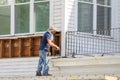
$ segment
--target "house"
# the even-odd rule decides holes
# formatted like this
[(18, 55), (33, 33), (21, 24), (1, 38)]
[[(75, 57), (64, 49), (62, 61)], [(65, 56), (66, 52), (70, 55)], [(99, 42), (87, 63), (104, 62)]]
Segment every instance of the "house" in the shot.
[[(38, 57), (38, 50), (40, 42), (41, 39), (43, 34), (51, 25), (55, 25), (59, 32), (55, 35), (55, 43), (61, 47), (61, 52), (56, 52), (53, 48), (52, 50), (53, 54), (58, 53), (62, 56), (66, 56), (66, 57), (70, 56), (74, 57), (79, 55), (88, 56), (94, 56), (115, 55), (119, 56), (114, 61), (119, 60), (120, 50), (120, 0), (0, 0), (0, 58), (29, 57)], [(119, 72), (118, 68), (115, 70)]]
[[(0, 29), (0, 33), (1, 39), (7, 37), (5, 36), (10, 37), (9, 39), (13, 37), (17, 37), (21, 35), (24, 36), (41, 34), (45, 32), (48, 28), (51, 25), (55, 25), (62, 35), (61, 38), (61, 43), (58, 45), (61, 45), (61, 50), (62, 56), (65, 56), (65, 52), (66, 34), (67, 31), (78, 31), (86, 33), (91, 33), (94, 35), (98, 35), (96, 34), (103, 35), (112, 36), (112, 38), (114, 37), (119, 42), (115, 43), (113, 41), (113, 45), (118, 46), (113, 48), (118, 48), (114, 50), (113, 51), (117, 50), (118, 53), (119, 51), (120, 45), (118, 45), (120, 40), (119, 36), (120, 34), (120, 29), (119, 20), (120, 20), (119, 13), (120, 15), (119, 9), (120, 3), (119, 5), (119, 0), (104, 0), (106, 1), (100, 0), (27, 0), (23, 1), (19, 0), (1, 0), (0, 3), (0, 25), (1, 25)], [(9, 44), (12, 42), (10, 41), (5, 41), (5, 42)], [(102, 45), (104, 42), (100, 41)], [(98, 44), (98, 46), (102, 46), (100, 45)], [(106, 43), (110, 43), (110, 40), (109, 42)], [(28, 41), (30, 41), (29, 38)], [(36, 39), (36, 40), (40, 41), (37, 39)], [(104, 30), (103, 32), (101, 31)], [(1, 44), (2, 46), (2, 41)], [(85, 47), (88, 48), (90, 47)], [(112, 48), (114, 47), (109, 47)], [(102, 52), (105, 53), (107, 52)]]

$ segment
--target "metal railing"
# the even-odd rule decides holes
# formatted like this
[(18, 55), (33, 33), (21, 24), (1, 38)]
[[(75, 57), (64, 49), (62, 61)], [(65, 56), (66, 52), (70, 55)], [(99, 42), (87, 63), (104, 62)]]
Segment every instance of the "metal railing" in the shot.
[(113, 29), (105, 30), (97, 30), (84, 32), (72, 31), (68, 31), (66, 34), (66, 56), (70, 56), (74, 57), (76, 55), (93, 56), (96, 56), (97, 54), (97, 56), (101, 55), (99, 56), (110, 55), (120, 55), (120, 28), (111, 28)]

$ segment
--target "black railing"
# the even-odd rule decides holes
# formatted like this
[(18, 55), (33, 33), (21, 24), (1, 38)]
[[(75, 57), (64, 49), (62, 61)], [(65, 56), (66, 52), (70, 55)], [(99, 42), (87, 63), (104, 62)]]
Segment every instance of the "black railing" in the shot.
[(97, 56), (95, 55), (99, 56), (100, 54), (100, 56), (109, 55), (120, 55), (120, 28), (113, 28), (115, 29), (104, 30), (100, 30), (88, 31), (88, 33), (86, 32), (70, 31), (69, 30), (66, 34), (66, 56), (70, 56), (74, 57), (76, 55), (92, 56)]

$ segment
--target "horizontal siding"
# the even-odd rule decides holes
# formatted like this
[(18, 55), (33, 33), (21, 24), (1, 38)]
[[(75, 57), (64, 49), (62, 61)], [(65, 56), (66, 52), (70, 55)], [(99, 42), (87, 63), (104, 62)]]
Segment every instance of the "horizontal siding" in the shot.
[[(116, 7), (117, 10), (115, 11), (117, 12), (116, 15), (116, 27), (119, 28), (120, 28), (120, 0), (117, 0)], [(120, 41), (120, 35), (119, 37), (120, 33), (120, 30), (116, 32), (119, 38)], [(113, 15), (113, 17), (114, 17), (114, 16)]]
[(68, 24), (68, 31), (75, 31), (76, 29), (76, 9), (77, 5), (76, 4), (76, 0), (68, 0), (67, 6), (67, 10)]
[[(69, 0), (65, 1), (67, 3), (64, 4), (63, 2), (65, 2), (63, 0), (52, 0), (52, 6), (54, 6), (50, 9), (52, 9), (52, 24), (54, 24), (60, 32), (61, 30), (64, 25), (64, 22), (63, 21), (66, 20), (68, 21), (64, 21), (67, 22), (65, 24), (67, 24), (68, 30), (69, 31), (73, 31), (77, 29), (76, 26), (77, 22), (76, 24), (76, 14), (77, 16), (76, 11), (77, 11), (76, 6), (77, 8), (76, 2), (77, 4), (76, 0)], [(64, 15), (66, 18), (67, 19), (64, 19)], [(66, 12), (65, 13), (65, 14), (62, 13)], [(63, 6), (65, 5), (66, 7)]]
[(53, 14), (52, 12), (53, 18), (53, 23), (60, 32), (62, 25), (62, 12), (61, 14), (62, 10), (62, 1), (60, 0), (53, 0)]
[(118, 0), (118, 26), (120, 29), (120, 0)]

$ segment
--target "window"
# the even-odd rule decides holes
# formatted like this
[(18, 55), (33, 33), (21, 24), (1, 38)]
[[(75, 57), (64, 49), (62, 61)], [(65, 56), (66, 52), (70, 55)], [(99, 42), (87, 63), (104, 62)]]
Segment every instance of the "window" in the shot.
[(16, 3), (19, 3), (30, 2), (30, 0), (15, 0)]
[[(96, 27), (97, 33), (97, 34), (106, 35), (110, 35), (111, 23), (111, 0), (95, 0), (97, 1), (93, 0), (95, 1), (91, 0), (79, 0), (78, 3), (78, 31), (85, 32), (91, 32), (93, 31), (93, 27)], [(94, 22), (93, 23), (93, 18), (96, 18), (97, 22), (96, 20), (96, 26), (93, 26)], [(97, 15), (93, 15), (93, 12), (96, 12)], [(94, 10), (96, 11), (93, 11)]]
[[(49, 1), (39, 1), (40, 2), (35, 2), (34, 7), (35, 23), (35, 30), (36, 32), (45, 31), (48, 29), (49, 25)], [(37, 0), (37, 1), (38, 1), (38, 0)]]
[(109, 6), (110, 4), (110, 0), (97, 0), (98, 5), (97, 6), (97, 33), (99, 34), (106, 35), (110, 35), (111, 23), (111, 7)]
[(33, 0), (36, 1), (46, 1), (44, 0)]
[(89, 2), (93, 2), (93, 0), (79, 0), (77, 1)]
[[(84, 2), (89, 1), (87, 2), (92, 2), (92, 0), (80, 0), (78, 3), (78, 31), (85, 32), (92, 32), (93, 27), (92, 29), (93, 25), (93, 4), (89, 3), (84, 3)], [(81, 1), (85, 1), (83, 2), (81, 2)]]
[(0, 0), (0, 5), (6, 5), (10, 4), (13, 0)]
[(30, 8), (29, 4), (19, 4), (21, 5), (16, 5), (15, 8), (15, 33), (29, 33), (29, 18), (30, 14), (29, 16), (30, 12), (29, 8)]
[(11, 20), (10, 15), (10, 6), (2, 6), (4, 7), (0, 7), (0, 35), (5, 35), (10, 34), (10, 18)]
[(106, 5), (111, 5), (111, 0), (97, 0), (97, 4)]
[[(18, 34), (26, 34), (38, 32), (43, 32), (47, 30), (49, 26), (49, 0), (32, 0), (34, 1), (30, 0), (0, 0), (0, 26), (1, 24), (0, 29), (0, 35), (9, 35), (13, 34), (11, 35)], [(32, 22), (34, 23), (29, 23)], [(29, 25), (32, 24), (34, 25)]]

